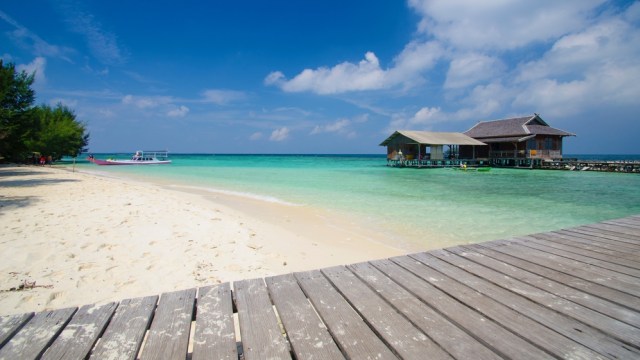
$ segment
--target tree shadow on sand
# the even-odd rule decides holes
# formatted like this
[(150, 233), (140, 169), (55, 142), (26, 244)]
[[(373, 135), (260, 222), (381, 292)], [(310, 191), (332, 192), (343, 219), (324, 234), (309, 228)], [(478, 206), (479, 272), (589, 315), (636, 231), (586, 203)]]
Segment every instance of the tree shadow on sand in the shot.
[[(27, 187), (60, 183), (69, 182), (76, 182), (79, 180), (69, 179), (60, 179), (50, 178), (46, 179), (38, 178), (39, 175), (48, 174), (52, 174), (49, 172), (38, 170), (37, 167), (31, 167), (27, 170), (16, 167), (8, 167), (0, 166), (0, 187)], [(15, 178), (21, 176), (27, 177), (29, 178), (17, 179)]]
[(38, 197), (28, 196), (0, 196), (0, 216), (8, 211), (15, 209), (29, 206), (38, 201)]
[(69, 182), (78, 182), (78, 180), (70, 179), (36, 179), (14, 180), (6, 180), (0, 177), (0, 187), (27, 187), (53, 184)]

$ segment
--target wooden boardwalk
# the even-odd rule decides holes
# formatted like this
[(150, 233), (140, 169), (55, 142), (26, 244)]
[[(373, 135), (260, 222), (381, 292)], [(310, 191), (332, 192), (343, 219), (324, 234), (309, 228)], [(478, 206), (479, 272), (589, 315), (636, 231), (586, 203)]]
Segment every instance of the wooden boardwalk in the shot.
[(640, 359), (640, 215), (626, 218), (519, 238), (451, 248), (350, 265), (174, 292), (101, 305), (93, 305), (29, 314), (0, 317), (0, 359), (273, 359), (494, 359), (503, 358), (526, 359)]

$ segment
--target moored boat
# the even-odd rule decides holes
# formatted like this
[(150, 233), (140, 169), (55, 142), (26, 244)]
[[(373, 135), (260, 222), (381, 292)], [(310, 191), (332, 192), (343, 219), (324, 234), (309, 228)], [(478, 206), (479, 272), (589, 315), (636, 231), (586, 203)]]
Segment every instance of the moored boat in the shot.
[(105, 160), (97, 159), (92, 156), (89, 156), (88, 160), (93, 163), (99, 165), (146, 165), (169, 164), (172, 162), (168, 158), (168, 151), (137, 151), (130, 159), (116, 159), (110, 158)]

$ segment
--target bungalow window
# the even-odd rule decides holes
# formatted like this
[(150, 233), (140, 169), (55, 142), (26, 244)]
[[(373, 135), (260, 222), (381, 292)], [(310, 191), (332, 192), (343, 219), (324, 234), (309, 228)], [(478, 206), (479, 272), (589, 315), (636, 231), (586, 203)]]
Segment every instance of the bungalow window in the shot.
[(533, 150), (537, 149), (536, 139), (534, 138), (528, 140), (528, 146), (527, 144), (528, 149)]
[(548, 136), (545, 140), (545, 149), (548, 150), (552, 150), (553, 148), (553, 139), (549, 137)]

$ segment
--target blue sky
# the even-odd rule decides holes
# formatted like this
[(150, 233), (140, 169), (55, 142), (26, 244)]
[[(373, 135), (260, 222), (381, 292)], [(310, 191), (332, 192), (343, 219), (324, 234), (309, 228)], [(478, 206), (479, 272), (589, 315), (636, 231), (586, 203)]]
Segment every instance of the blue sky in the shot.
[(0, 57), (29, 72), (36, 71), (37, 103), (64, 104), (74, 109), (79, 120), (86, 122), (91, 136), (89, 148), (92, 152), (131, 151), (138, 149), (168, 149), (173, 152), (224, 153), (385, 153), (378, 144), (396, 129), (443, 131), (465, 131), (479, 121), (538, 113), (552, 126), (578, 134), (565, 140), (565, 153), (640, 153), (640, 2), (592, 0), (510, 0), (308, 1), (275, 0), (265, 1), (41, 1), (25, 0), (0, 3)]

